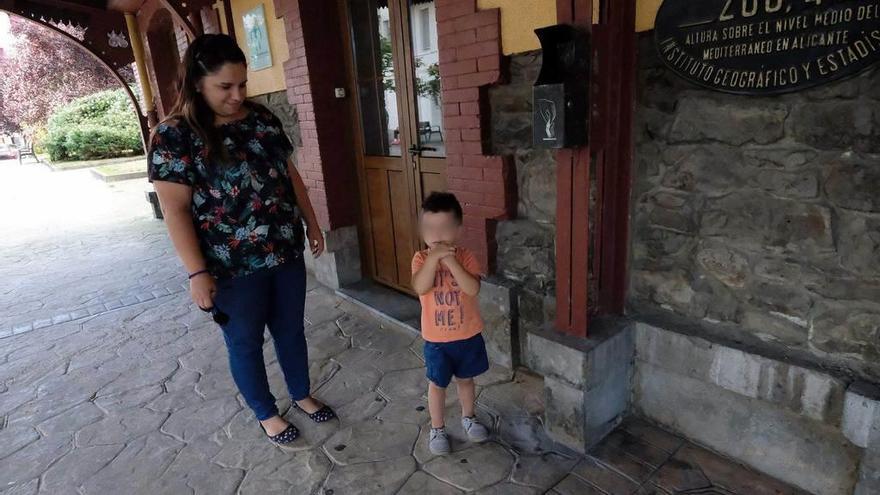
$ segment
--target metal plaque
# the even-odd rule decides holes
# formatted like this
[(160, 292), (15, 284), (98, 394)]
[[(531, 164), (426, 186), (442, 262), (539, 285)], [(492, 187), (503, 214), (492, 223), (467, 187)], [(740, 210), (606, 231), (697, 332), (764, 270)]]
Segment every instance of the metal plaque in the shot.
[(791, 92), (854, 75), (880, 60), (880, 0), (665, 0), (659, 10), (655, 24), (655, 39), (658, 51), (665, 64), (682, 77), (702, 86), (729, 93), (761, 95)]

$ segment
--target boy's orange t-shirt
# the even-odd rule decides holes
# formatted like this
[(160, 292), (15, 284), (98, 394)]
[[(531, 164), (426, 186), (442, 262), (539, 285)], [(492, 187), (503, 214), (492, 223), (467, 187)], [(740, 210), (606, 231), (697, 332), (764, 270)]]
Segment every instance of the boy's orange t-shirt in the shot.
[[(419, 297), (422, 306), (421, 329), (423, 339), (430, 342), (446, 342), (464, 340), (476, 335), (483, 330), (483, 323), (479, 310), (478, 299), (463, 292), (459, 287), (450, 270), (440, 262), (435, 277), (434, 287), (427, 293)], [(469, 250), (459, 247), (456, 251), (455, 257), (466, 271), (480, 279), (480, 269), (479, 262)], [(425, 263), (428, 251), (424, 250), (416, 253), (412, 261), (412, 274), (418, 272)]]

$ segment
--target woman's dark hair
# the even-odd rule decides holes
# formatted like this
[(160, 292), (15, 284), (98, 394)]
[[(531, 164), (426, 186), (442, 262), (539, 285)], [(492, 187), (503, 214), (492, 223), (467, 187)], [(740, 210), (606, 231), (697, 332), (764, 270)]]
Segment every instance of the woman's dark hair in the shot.
[(205, 76), (218, 70), (226, 63), (246, 64), (246, 57), (233, 38), (224, 34), (204, 34), (194, 39), (185, 52), (178, 76), (178, 92), (176, 101), (167, 120), (180, 119), (187, 123), (193, 131), (204, 141), (209, 157), (222, 159), (226, 155), (220, 141), (219, 133), (214, 125), (215, 114), (198, 91), (198, 83)]
[(422, 204), (422, 208), (423, 212), (439, 213), (442, 212), (453, 214), (459, 224), (463, 222), (463, 213), (461, 205), (454, 194), (441, 192), (433, 192), (425, 198)]

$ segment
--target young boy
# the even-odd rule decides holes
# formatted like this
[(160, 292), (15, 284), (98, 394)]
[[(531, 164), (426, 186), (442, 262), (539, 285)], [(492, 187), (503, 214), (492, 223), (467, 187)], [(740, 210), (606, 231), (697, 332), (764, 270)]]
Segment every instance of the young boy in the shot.
[(420, 297), (422, 309), (421, 326), (429, 385), (428, 398), (432, 427), (429, 437), (429, 449), (434, 454), (450, 453), (450, 444), (445, 428), (444, 416), (446, 388), (455, 375), (462, 412), (462, 425), (470, 441), (481, 442), (489, 438), (489, 430), (477, 420), (474, 409), (475, 387), (473, 378), (488, 370), (488, 360), (484, 341), (481, 334), (483, 323), (479, 312), (477, 296), (480, 289), (480, 267), (473, 254), (466, 249), (457, 246), (462, 228), (462, 208), (454, 194), (434, 192), (423, 201), (421, 219), (421, 234), (428, 249), (416, 253), (412, 261), (413, 287)]

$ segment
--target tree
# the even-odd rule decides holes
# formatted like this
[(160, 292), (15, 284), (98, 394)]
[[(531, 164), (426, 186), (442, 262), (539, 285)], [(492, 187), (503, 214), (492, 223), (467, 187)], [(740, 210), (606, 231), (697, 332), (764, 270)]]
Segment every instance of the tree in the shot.
[[(439, 104), (440, 100), (440, 77), (439, 66), (436, 62), (426, 67), (422, 57), (414, 56), (415, 60), (416, 90), (419, 96), (429, 97), (435, 104)], [(384, 89), (387, 91), (394, 92), (396, 91), (391, 39), (380, 34), (380, 60)]]
[[(0, 131), (31, 130), (45, 126), (47, 119), (56, 108), (77, 98), (104, 90), (119, 87), (119, 82), (109, 70), (73, 41), (47, 28), (11, 15), (10, 29), (7, 38), (7, 50), (0, 49), (0, 56), (3, 69), (0, 73)], [(68, 26), (63, 29), (75, 37), (81, 38), (85, 29)], [(127, 76), (129, 84), (133, 83), (134, 76), (129, 68)]]

